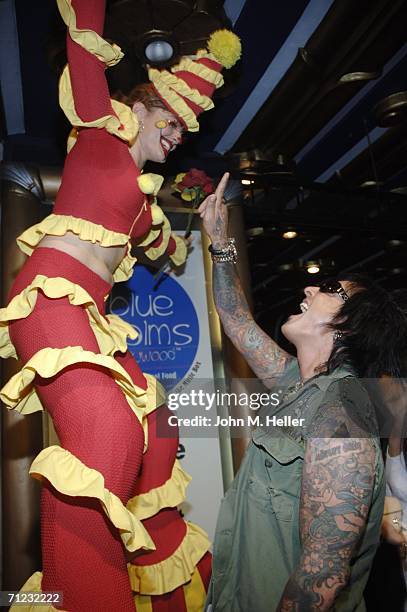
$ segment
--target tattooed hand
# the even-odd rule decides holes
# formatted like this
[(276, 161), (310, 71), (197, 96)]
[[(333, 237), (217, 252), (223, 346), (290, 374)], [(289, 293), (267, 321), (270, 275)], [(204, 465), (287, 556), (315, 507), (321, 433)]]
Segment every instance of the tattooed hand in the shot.
[(225, 173), (219, 183), (214, 193), (206, 198), (199, 207), (198, 210), (203, 221), (203, 226), (211, 241), (214, 249), (221, 249), (225, 247), (227, 240), (228, 219), (227, 208), (224, 204), (223, 196), (229, 177), (229, 173)]
[[(275, 380), (292, 360), (291, 356), (278, 346), (268, 335), (263, 332), (253, 319), (237, 273), (234, 264), (230, 262), (224, 262), (213, 265), (213, 287), (215, 304), (225, 332), (259, 378), (263, 381), (266, 386), (271, 387), (275, 384)], [(228, 221), (227, 207), (223, 204), (223, 194), (230, 174), (225, 173), (218, 185), (215, 193), (207, 197), (198, 209), (204, 225), (205, 230), (209, 236), (215, 249), (222, 249), (226, 245)]]

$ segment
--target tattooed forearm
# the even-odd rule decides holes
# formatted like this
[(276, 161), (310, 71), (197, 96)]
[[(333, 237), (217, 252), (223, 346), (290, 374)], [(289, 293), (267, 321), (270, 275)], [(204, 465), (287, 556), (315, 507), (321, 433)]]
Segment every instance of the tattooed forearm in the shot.
[(351, 561), (364, 530), (371, 501), (374, 478), (375, 451), (370, 440), (364, 439), (319, 438), (308, 441), (304, 464), (302, 486), (300, 514), (300, 526), (302, 545), (301, 561), (288, 582), (279, 606), (279, 611), (326, 611), (332, 609), (341, 591), (346, 585), (349, 579)]
[(226, 333), (236, 347), (242, 354), (258, 377), (266, 384), (282, 373), (287, 365), (293, 358), (276, 344), (268, 335), (263, 332), (253, 319), (233, 263), (226, 263), (219, 263), (213, 266), (213, 283), (215, 304)]

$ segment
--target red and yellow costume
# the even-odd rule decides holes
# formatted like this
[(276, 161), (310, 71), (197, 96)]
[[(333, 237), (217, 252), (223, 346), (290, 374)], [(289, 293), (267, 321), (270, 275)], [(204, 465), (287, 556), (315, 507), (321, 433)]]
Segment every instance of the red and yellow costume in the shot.
[[(127, 337), (135, 337), (133, 328), (114, 315), (104, 315), (104, 303), (112, 287), (79, 260), (63, 252), (39, 244), (44, 235), (63, 236), (68, 232), (102, 247), (126, 246), (125, 256), (113, 274), (115, 282), (128, 279), (136, 260), (130, 254), (130, 240), (143, 248), (152, 260), (166, 253), (178, 265), (186, 259), (185, 242), (171, 234), (170, 225), (154, 199), (162, 181), (161, 177), (141, 174), (128, 150), (138, 133), (137, 118), (127, 106), (110, 100), (104, 70), (121, 59), (121, 49), (102, 40), (105, 0), (57, 0), (67, 28), (68, 65), (61, 78), (59, 101), (77, 131), (72, 138), (53, 214), (23, 233), (16, 241), (29, 257), (11, 289), (9, 305), (0, 311), (0, 357), (20, 357), (23, 368), (1, 389), (0, 398), (9, 407), (25, 415), (47, 407), (62, 445), (45, 448), (34, 461), (29, 473), (43, 482), (41, 517), (43, 573), (36, 572), (23, 587), (26, 591), (63, 591), (62, 609), (77, 612), (93, 610), (136, 610), (140, 612), (196, 612), (202, 610), (210, 574), (209, 540), (199, 527), (183, 520), (176, 507), (184, 499), (189, 477), (176, 461), (177, 439), (157, 436), (157, 423), (168, 416), (163, 389), (153, 377), (144, 375), (127, 349)], [(161, 76), (154, 71), (151, 76), (159, 95), (168, 95), (182, 121), (193, 131), (197, 112), (208, 108), (208, 90), (203, 97), (165, 70)], [(194, 72), (193, 79), (204, 87), (208, 79), (210, 91), (221, 83), (215, 72), (222, 67), (210, 54), (203, 55), (199, 69), (180, 63), (179, 75)], [(123, 546), (132, 554), (126, 564)], [(35, 609), (53, 609), (50, 604)], [(194, 109), (192, 118), (188, 106)]]

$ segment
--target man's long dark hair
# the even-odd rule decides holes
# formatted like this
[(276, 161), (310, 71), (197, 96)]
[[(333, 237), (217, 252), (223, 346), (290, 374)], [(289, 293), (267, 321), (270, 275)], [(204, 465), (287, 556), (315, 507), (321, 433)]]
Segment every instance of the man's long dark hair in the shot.
[(337, 338), (334, 342), (333, 350), (326, 365), (329, 372), (338, 367), (345, 365), (350, 366), (359, 377), (366, 378), (378, 378), (384, 375), (400, 378), (407, 378), (407, 290), (398, 290), (390, 293), (374, 282), (364, 276), (356, 274), (338, 276), (340, 281), (347, 281), (351, 283), (350, 299), (346, 301), (329, 326), (336, 332)]
[[(386, 401), (382, 404), (381, 380), (385, 377), (400, 379), (401, 391), (407, 397), (407, 290), (400, 290), (389, 292), (365, 276), (355, 274), (353, 275), (341, 275), (337, 280), (350, 282), (349, 298), (328, 326), (335, 332), (333, 349), (325, 367), (329, 373), (338, 367), (350, 366), (357, 376), (364, 379), (364, 384), (375, 403), (378, 421), (386, 438), (390, 434), (394, 421)], [(407, 414), (400, 428), (400, 438), (406, 437)], [(407, 439), (403, 439), (401, 449), (407, 464)], [(402, 409), (405, 413), (404, 403)]]

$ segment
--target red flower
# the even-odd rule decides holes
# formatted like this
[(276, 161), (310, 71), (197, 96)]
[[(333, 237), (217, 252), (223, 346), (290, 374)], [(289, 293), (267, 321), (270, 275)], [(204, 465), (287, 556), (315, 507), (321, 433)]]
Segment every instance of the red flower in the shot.
[(201, 187), (205, 194), (208, 195), (214, 191), (214, 186), (210, 177), (208, 177), (204, 171), (195, 168), (191, 168), (188, 173), (186, 173), (181, 182), (177, 183), (177, 186), (180, 191), (187, 188)]
[(214, 190), (214, 186), (212, 182), (208, 182), (203, 186), (203, 190), (205, 194), (206, 195), (210, 195)]

